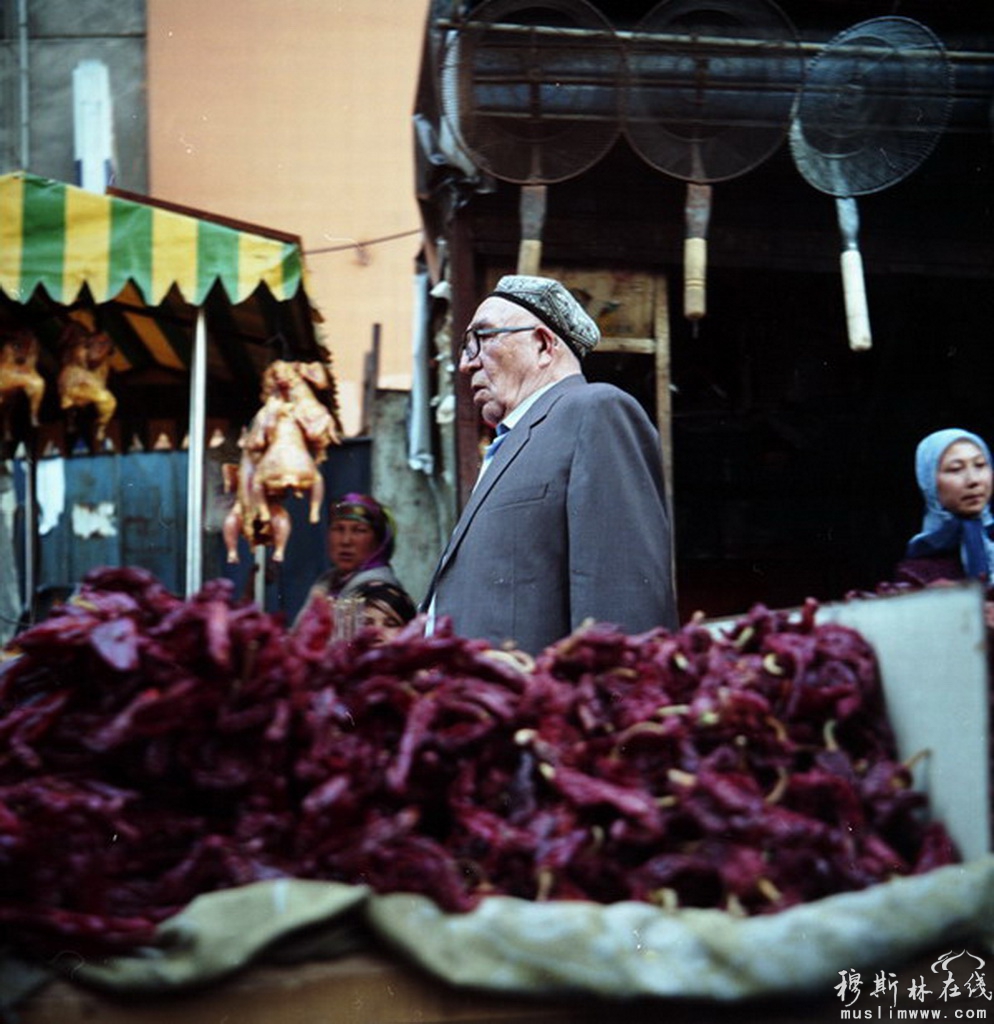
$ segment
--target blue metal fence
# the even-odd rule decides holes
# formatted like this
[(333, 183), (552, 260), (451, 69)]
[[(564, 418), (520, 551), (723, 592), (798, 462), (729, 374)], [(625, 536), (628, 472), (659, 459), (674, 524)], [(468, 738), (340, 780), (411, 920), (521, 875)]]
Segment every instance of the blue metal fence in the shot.
[[(142, 567), (155, 575), (168, 589), (180, 595), (185, 591), (187, 456), (185, 451), (44, 458), (37, 463), (37, 491), (35, 595), (74, 586), (90, 570), (106, 565)], [(294, 618), (315, 578), (328, 566), (326, 543), (327, 520), (325, 508), (318, 525), (307, 522), (308, 506), (304, 498), (290, 498), (285, 505), (292, 519), (292, 531), (284, 562), (279, 565), (266, 558), (265, 608)], [(346, 491), (368, 491), (370, 478), (370, 439), (360, 437), (331, 448), (322, 467), (326, 490), (325, 507)], [(239, 597), (253, 598), (255, 562), (245, 541), (240, 544), (238, 565), (227, 565), (218, 516), (208, 516), (204, 558), (204, 580), (222, 576), (233, 580)], [(23, 523), (26, 491), (26, 467), (22, 461), (14, 462), (18, 522)], [(12, 561), (18, 566), (22, 607), (28, 604), (23, 588), (25, 555), (20, 544)]]

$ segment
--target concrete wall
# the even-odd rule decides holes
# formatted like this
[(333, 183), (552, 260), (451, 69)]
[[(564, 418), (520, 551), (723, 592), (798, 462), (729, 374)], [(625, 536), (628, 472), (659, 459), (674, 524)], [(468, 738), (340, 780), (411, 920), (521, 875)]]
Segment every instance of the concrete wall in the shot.
[(14, 14), (14, 4), (7, 2), (0, 6), (0, 170), (6, 171), (14, 168), (17, 161), (16, 150), (17, 129), (20, 118), (18, 100), (18, 79), (16, 18)]
[(404, 391), (381, 390), (376, 394), (371, 413), (371, 433), (374, 439), (372, 454), (371, 489), (374, 496), (390, 508), (397, 524), (397, 544), (392, 564), (399, 578), (417, 603), (424, 596), (443, 546), (453, 526), (451, 491), (436, 478), (410, 468), (407, 459), (407, 425), (409, 394)]
[(365, 356), (371, 348), (374, 324), (381, 324), (380, 388), (409, 388), (414, 273), (420, 245), (420, 215), (415, 201), (413, 109), (428, 2), (417, 0), (148, 0), (149, 110), (152, 145), (151, 193), (159, 198), (301, 235), (309, 271), (308, 292), (326, 319), (321, 333), (333, 353), (346, 432), (359, 433)]
[(25, 0), (28, 33), (27, 64), (29, 78), (27, 156), (21, 130), (21, 73), (23, 58), (18, 21), (22, 9), (17, 0), (6, 0), (4, 7), (3, 41), (0, 54), (0, 171), (22, 170), (72, 183), (75, 179), (72, 80), (74, 67), (82, 60), (98, 59), (108, 67), (114, 114), (117, 186), (144, 193), (148, 183), (148, 154), (146, 89), (145, 0)]
[(0, 0), (0, 173), (22, 168), (41, 175), (73, 182), (72, 72), (79, 59), (98, 58), (109, 66), (114, 107), (119, 187), (204, 210), (301, 235), (309, 271), (308, 292), (326, 319), (320, 330), (333, 353), (346, 433), (359, 434), (366, 357), (372, 345), (373, 325), (380, 325), (378, 388), (368, 424), (375, 459), (370, 490), (394, 509), (400, 533), (396, 569), (415, 599), (421, 598), (452, 522), (451, 473), (432, 480), (406, 466), (406, 411), (410, 384), (416, 261), (420, 246), (420, 218), (414, 195), (412, 114), (428, 0), (213, 0), (26, 0), (29, 32), (30, 112), (29, 159), (25, 168), (20, 157), (18, 0)]

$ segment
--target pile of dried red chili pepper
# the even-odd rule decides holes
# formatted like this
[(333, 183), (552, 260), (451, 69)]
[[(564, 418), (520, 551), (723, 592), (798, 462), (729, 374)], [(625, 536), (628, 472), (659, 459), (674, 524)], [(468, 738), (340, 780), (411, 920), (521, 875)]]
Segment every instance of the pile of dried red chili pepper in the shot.
[(698, 624), (633, 637), (593, 624), (548, 649), (532, 665), (445, 631), (424, 639), (414, 626), (384, 647), (359, 638), (332, 645), (329, 612), (317, 608), (293, 634), (277, 618), (233, 600), (230, 584), (215, 580), (189, 601), (178, 599), (140, 569), (92, 572), (71, 602), (15, 638), (17, 655), (0, 664), (0, 942), (42, 952), (60, 946), (124, 949), (151, 942), (156, 924), (204, 892), (282, 875), (425, 893), (449, 911), (465, 910), (490, 893), (537, 899), (642, 900), (668, 907), (716, 907), (747, 914), (767, 912), (953, 862), (957, 854), (941, 824), (929, 823), (907, 767), (897, 760), (873, 652), (859, 634), (838, 625), (816, 624), (814, 603), (791, 615), (758, 607), (718, 636)]

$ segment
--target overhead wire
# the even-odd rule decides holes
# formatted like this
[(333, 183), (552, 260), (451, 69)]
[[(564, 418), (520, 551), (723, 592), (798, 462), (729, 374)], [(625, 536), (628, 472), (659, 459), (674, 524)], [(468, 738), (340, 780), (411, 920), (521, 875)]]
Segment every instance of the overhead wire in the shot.
[(307, 256), (344, 251), (355, 250), (359, 257), (360, 261), (365, 262), (364, 252), (368, 247), (403, 238), (421, 234), (423, 229), (418, 228), (410, 230), (391, 234), (367, 240), (350, 240), (338, 245), (306, 249), (302, 252)]

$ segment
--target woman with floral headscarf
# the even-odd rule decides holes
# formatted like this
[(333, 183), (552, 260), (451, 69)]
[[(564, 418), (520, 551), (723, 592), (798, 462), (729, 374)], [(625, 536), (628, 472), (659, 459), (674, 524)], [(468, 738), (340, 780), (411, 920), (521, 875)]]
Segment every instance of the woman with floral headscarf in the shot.
[(374, 580), (400, 585), (390, 563), (395, 543), (395, 531), (393, 519), (389, 511), (371, 496), (358, 493), (347, 493), (330, 508), (328, 538), (328, 548), (332, 567), (319, 577), (312, 588), (311, 597), (317, 595), (334, 598), (350, 597), (362, 584)]
[(896, 572), (897, 581), (923, 586), (938, 582), (975, 578), (989, 586), (994, 580), (994, 519), (990, 507), (994, 479), (990, 452), (985, 442), (976, 434), (957, 428), (948, 428), (931, 433), (919, 443), (916, 453), (916, 478), (926, 506), (921, 531), (912, 538)]
[(389, 511), (371, 496), (358, 493), (346, 493), (331, 507), (329, 516), (328, 547), (331, 567), (315, 581), (294, 623), (294, 628), (298, 628), (315, 601), (331, 601), (340, 625), (355, 618), (362, 605), (358, 592), (363, 585), (373, 582), (389, 583), (399, 589), (404, 590), (389, 563), (394, 550), (395, 532), (393, 519)]

